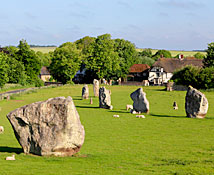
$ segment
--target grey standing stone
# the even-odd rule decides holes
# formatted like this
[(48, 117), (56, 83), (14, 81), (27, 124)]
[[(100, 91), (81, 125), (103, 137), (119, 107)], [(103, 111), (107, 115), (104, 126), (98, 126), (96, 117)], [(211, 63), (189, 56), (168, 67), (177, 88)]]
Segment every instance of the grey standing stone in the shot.
[(85, 134), (84, 128), (81, 124), (79, 116), (75, 106), (71, 97), (58, 97), (52, 98), (46, 101), (33, 103), (19, 108), (9, 113), (7, 117), (11, 124), (13, 128), (16, 137), (18, 141), (22, 147), (25, 153), (32, 153), (37, 155), (41, 155), (70, 156), (74, 154), (79, 151), (84, 142)]
[(110, 90), (108, 90), (104, 87), (101, 87), (99, 90), (99, 107), (102, 108), (109, 109), (113, 108), (111, 105), (111, 101)]
[(88, 99), (89, 97), (89, 90), (88, 85), (84, 85), (84, 87), (82, 89), (82, 98), (84, 99)]
[(97, 97), (99, 96), (99, 81), (95, 79), (93, 81), (93, 86), (94, 96)]
[(142, 91), (144, 90), (141, 88), (140, 88), (138, 89), (132, 93), (131, 94), (130, 96), (133, 101), (133, 111), (140, 112), (150, 113), (149, 112), (149, 103), (146, 97), (146, 93)]
[(204, 118), (207, 113), (208, 109), (208, 101), (204, 94), (199, 91), (196, 89), (190, 86), (189, 86), (186, 94), (185, 101), (185, 108), (187, 116), (187, 117), (194, 118)]

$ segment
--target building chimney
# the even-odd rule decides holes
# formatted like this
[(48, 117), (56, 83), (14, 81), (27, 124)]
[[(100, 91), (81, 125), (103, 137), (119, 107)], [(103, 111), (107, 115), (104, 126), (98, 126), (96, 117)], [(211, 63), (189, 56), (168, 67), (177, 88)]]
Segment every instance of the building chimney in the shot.
[(184, 59), (184, 55), (183, 54), (179, 54), (179, 60), (183, 60)]

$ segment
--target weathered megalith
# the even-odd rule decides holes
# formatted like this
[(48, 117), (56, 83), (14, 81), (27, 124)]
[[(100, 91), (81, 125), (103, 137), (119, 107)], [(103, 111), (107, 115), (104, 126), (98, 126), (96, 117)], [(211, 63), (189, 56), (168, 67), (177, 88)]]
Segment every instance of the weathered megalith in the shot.
[(41, 155), (70, 156), (78, 152), (83, 144), (85, 135), (84, 127), (81, 124), (79, 116), (71, 97), (57, 97), (55, 98), (51, 98), (46, 101), (33, 103), (19, 108), (9, 113), (7, 116), (13, 128), (16, 137), (18, 141), (22, 147), (25, 153), (32, 153), (37, 155)]
[(95, 79), (93, 81), (93, 86), (94, 96), (97, 97), (99, 96), (99, 81)]
[(194, 118), (204, 118), (208, 110), (208, 101), (204, 94), (199, 91), (196, 89), (190, 86), (189, 86), (186, 94), (185, 101), (185, 108), (187, 116), (187, 117)]
[(112, 108), (111, 103), (111, 101), (110, 90), (108, 90), (104, 87), (101, 87), (99, 90), (99, 107), (101, 108), (110, 109)]
[(84, 85), (84, 87), (82, 89), (82, 98), (84, 99), (88, 99), (89, 97), (89, 90), (88, 85)]
[(139, 113), (140, 112), (150, 113), (149, 112), (149, 103), (146, 97), (146, 93), (142, 91), (144, 90), (141, 88), (140, 88), (138, 89), (132, 93), (131, 94), (130, 96), (133, 101), (133, 111), (135, 111)]

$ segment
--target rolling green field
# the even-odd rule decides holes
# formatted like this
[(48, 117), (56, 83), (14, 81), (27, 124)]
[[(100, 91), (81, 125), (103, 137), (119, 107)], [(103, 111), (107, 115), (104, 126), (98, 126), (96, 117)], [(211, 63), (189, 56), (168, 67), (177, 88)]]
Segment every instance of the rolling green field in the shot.
[[(183, 51), (173, 50), (169, 50), (171, 54), (173, 57), (179, 54), (183, 54), (184, 56), (185, 57), (192, 56), (197, 53), (199, 51)], [(152, 54), (154, 54), (159, 50), (156, 49), (152, 49)], [(138, 52), (142, 52), (144, 50), (142, 49), (137, 49)], [(206, 52), (199, 52), (200, 53), (204, 55), (206, 55)]]
[(47, 53), (51, 51), (53, 52), (56, 48), (57, 47), (32, 47), (30, 48), (36, 52), (39, 51), (43, 53)]
[[(114, 107), (113, 111), (98, 108), (98, 98), (93, 97), (92, 86), (89, 86), (90, 94), (93, 98), (93, 105), (89, 105), (89, 100), (81, 100), (81, 90), (83, 86), (78, 85), (37, 90), (34, 92), (15, 96), (9, 101), (6, 100), (0, 101), (0, 106), (2, 109), (0, 113), (0, 125), (4, 126), (5, 130), (4, 134), (0, 134), (0, 175), (32, 175), (36, 174), (45, 175), (91, 175), (95, 174), (102, 175), (114, 175), (155, 174), (159, 175), (174, 174), (185, 175), (202, 174), (214, 174), (214, 92), (204, 92), (209, 102), (209, 108), (208, 113), (205, 119), (191, 119), (185, 117), (184, 102), (186, 92), (178, 91), (174, 91), (170, 92), (164, 91), (164, 87), (147, 87), (143, 88), (150, 103), (150, 114), (145, 114), (146, 119), (137, 118), (132, 114), (128, 113), (125, 108), (127, 104), (132, 104), (129, 94), (140, 87), (133, 86), (116, 86), (106, 87), (112, 91), (112, 104)], [(33, 102), (45, 100), (49, 98), (58, 96), (71, 96), (73, 99), (79, 113), (81, 121), (84, 126), (86, 134), (84, 144), (79, 153), (72, 157), (43, 157), (24, 154), (14, 135), (12, 128), (5, 115), (14, 109)], [(14, 154), (16, 155), (16, 161), (6, 161), (5, 157)], [(178, 104), (179, 110), (173, 110), (172, 104), (175, 100)], [(119, 114), (120, 118), (114, 118), (113, 114)]]
[[(179, 54), (183, 54), (185, 57), (190, 56), (192, 56), (198, 52), (196, 51), (183, 51), (169, 50), (171, 53), (173, 57)], [(55, 47), (32, 47), (31, 49), (35, 51), (35, 52), (40, 51), (44, 53), (49, 53), (47, 52), (53, 51), (57, 48)], [(152, 49), (152, 54), (155, 54), (158, 50), (156, 49)], [(138, 52), (140, 52), (144, 49), (137, 49)], [(201, 53), (205, 55), (206, 55), (206, 52), (199, 52)]]

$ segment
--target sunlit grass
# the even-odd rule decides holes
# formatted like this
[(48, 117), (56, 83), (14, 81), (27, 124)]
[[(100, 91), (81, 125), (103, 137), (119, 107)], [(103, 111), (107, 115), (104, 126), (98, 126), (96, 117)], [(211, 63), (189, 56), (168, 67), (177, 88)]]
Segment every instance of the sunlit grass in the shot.
[[(114, 107), (112, 111), (98, 108), (98, 98), (93, 97), (92, 86), (89, 86), (90, 94), (93, 99), (93, 104), (90, 106), (90, 100), (81, 100), (81, 91), (82, 85), (75, 85), (46, 89), (42, 89), (32, 93), (16, 96), (11, 100), (6, 100), (0, 101), (0, 106), (2, 109), (0, 113), (0, 125), (5, 126), (5, 133), (0, 135), (0, 174), (49, 174), (53, 175), (88, 174), (109, 174), (114, 175), (121, 174), (184, 174), (214, 174), (214, 114), (214, 92), (205, 92), (209, 102), (209, 110), (205, 119), (191, 119), (185, 117), (184, 102), (186, 92), (178, 91), (169, 92), (164, 91), (164, 87), (146, 87), (144, 90), (150, 103), (150, 114), (145, 114), (146, 119), (139, 119), (125, 110), (126, 104), (133, 104), (129, 94), (140, 87), (133, 86), (112, 86), (106, 87), (112, 90), (112, 103)], [(21, 151), (20, 146), (16, 140), (11, 127), (6, 117), (6, 114), (18, 107), (38, 101), (45, 100), (49, 98), (58, 96), (71, 96), (73, 99), (79, 113), (81, 121), (84, 126), (86, 134), (85, 141), (83, 146), (78, 154), (72, 157), (43, 157), (30, 155), (26, 155)], [(6, 156), (14, 154), (15, 151), (16, 157), (16, 161), (10, 162), (4, 160)], [(178, 104), (179, 110), (173, 110), (172, 104), (175, 100)], [(121, 116), (118, 118), (113, 118), (114, 113)]]

